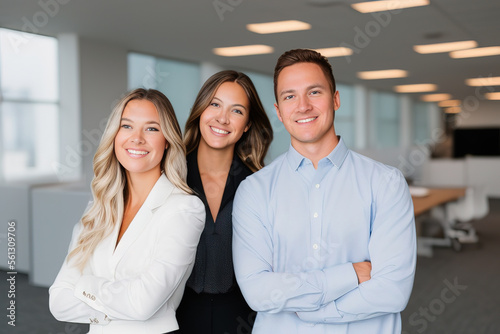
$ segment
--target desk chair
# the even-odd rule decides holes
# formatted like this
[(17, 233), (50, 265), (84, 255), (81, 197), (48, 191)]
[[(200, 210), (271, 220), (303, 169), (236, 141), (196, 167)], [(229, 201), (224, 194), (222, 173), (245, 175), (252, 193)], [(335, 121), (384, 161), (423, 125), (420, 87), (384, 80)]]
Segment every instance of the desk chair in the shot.
[(477, 243), (479, 240), (476, 232), (472, 224), (473, 221), (480, 219), (487, 215), (489, 211), (489, 205), (485, 187), (477, 186), (472, 187), (468, 187), (464, 197), (455, 202), (447, 203), (445, 208), (446, 216), (446, 221), (451, 223), (451, 228), (448, 232), (448, 236), (454, 240), (453, 246), (457, 250), (461, 249), (461, 244), (466, 243)]

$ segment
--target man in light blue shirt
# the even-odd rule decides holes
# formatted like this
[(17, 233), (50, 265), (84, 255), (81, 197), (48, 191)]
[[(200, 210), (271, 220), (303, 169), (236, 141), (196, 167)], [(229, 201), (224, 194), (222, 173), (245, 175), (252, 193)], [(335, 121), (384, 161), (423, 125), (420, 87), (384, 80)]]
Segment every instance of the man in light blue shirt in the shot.
[(270, 164), (241, 183), (234, 200), (233, 217), (233, 252), (236, 277), (246, 301), (258, 313), (253, 330), (255, 334), (303, 333), (384, 334), (401, 333), (401, 311), (406, 307), (412, 288), (416, 262), (416, 241), (412, 200), (405, 179), (398, 170), (372, 160), (349, 150), (334, 130), (334, 113), (341, 105), (330, 65), (326, 59), (315, 51), (298, 49), (286, 52), (279, 59), (275, 69), (274, 82), (277, 114), (292, 138), (289, 150)]

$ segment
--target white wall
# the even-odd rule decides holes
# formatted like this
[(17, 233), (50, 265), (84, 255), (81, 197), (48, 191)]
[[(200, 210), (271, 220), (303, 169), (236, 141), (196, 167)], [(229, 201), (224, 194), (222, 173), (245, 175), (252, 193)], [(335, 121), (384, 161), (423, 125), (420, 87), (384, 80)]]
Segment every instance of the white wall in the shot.
[[(52, 284), (67, 254), (72, 232), (74, 226), (80, 219), (91, 197), (91, 193), (78, 187), (59, 185), (58, 186), (38, 188), (32, 190), (32, 204), (31, 208), (32, 214), (32, 264), (29, 277), (30, 283), (37, 286), (48, 287)], [(56, 205), (62, 209), (53, 210)]]
[(59, 93), (60, 99), (59, 122), (65, 126), (59, 126), (60, 142), (60, 157), (58, 162), (54, 162), (52, 166), (56, 174), (59, 181), (69, 181), (78, 180), (81, 176), (81, 162), (78, 158), (78, 154), (71, 154), (78, 149), (81, 141), (81, 101), (80, 68), (79, 45), (78, 35), (72, 34), (63, 34), (58, 36), (59, 60)]
[(81, 128), (82, 140), (80, 144), (83, 169), (83, 181), (88, 183), (92, 180), (93, 174), (92, 162), (94, 154), (103, 131), (108, 117), (115, 104), (127, 91), (127, 50), (122, 48), (111, 45), (83, 39), (80, 39), (79, 47), (80, 67), (81, 107)]
[(69, 181), (82, 180), (89, 184), (93, 176), (92, 161), (98, 144), (102, 135), (108, 117), (114, 105), (127, 91), (127, 50), (121, 47), (83, 39), (73, 34), (64, 34), (59, 36), (60, 78), (60, 91), (61, 101), (60, 116), (61, 140), (60, 161), (55, 163), (57, 174), (59, 181)]
[(485, 194), (489, 197), (496, 198), (500, 198), (500, 179), (497, 174), (500, 169), (500, 158), (496, 157), (475, 157), (469, 156), (463, 159), (433, 159), (425, 162), (421, 177), (418, 181), (418, 185), (433, 187), (474, 187), (484, 189)]
[(475, 99), (470, 99), (470, 102), (466, 99), (462, 108), (462, 112), (456, 116), (456, 124), (458, 128), (471, 127), (500, 127), (500, 101), (494, 101)]
[[(31, 230), (30, 221), (30, 186), (25, 184), (2, 184), (0, 187), (0, 251), (1, 256), (0, 268), (4, 270), (15, 271), (25, 273), (29, 272), (31, 259), (30, 256), (31, 252), (30, 241)], [(8, 223), (15, 221), (15, 246), (16, 244), (15, 264), (15, 268), (8, 268), (7, 264), (8, 232)]]

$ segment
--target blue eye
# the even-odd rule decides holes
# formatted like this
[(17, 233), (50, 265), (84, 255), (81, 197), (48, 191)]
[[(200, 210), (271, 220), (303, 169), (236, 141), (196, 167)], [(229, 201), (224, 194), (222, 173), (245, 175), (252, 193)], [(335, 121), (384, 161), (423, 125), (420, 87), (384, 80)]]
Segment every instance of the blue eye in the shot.
[(320, 93), (320, 92), (316, 90), (317, 91), (312, 91), (311, 93), (312, 95), (316, 95)]
[(219, 107), (219, 104), (214, 102), (213, 101), (210, 105), (214, 107)]
[(120, 126), (122, 127), (120, 128), (128, 129), (132, 128), (128, 125), (126, 124), (124, 124)]
[(288, 95), (287, 97), (286, 95), (284, 99), (286, 100), (289, 100), (295, 96), (292, 95)]
[(239, 109), (234, 109), (233, 112), (243, 115), (242, 111), (238, 110)]
[(149, 127), (148, 129), (147, 127), (147, 131), (160, 131), (158, 129), (153, 127)]

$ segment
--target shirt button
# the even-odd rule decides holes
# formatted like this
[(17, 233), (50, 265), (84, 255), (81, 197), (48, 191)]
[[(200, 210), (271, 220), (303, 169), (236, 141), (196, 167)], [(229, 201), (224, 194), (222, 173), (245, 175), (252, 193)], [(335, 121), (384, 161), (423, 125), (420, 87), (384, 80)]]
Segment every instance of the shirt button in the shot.
[(315, 186), (316, 188), (320, 188), (320, 184), (316, 184)]
[(314, 250), (318, 249), (319, 246), (317, 244), (313, 244), (313, 249), (316, 249)]
[(316, 218), (318, 217), (318, 213), (314, 213), (313, 217)]

